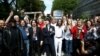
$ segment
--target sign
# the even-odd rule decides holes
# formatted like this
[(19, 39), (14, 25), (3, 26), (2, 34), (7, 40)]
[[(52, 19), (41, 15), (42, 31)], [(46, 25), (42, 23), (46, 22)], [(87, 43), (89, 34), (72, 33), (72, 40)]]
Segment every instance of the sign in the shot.
[(39, 14), (43, 12), (41, 12), (26, 12), (23, 14)]
[(61, 10), (55, 10), (54, 12), (53, 10), (53, 15), (55, 19), (61, 19), (63, 15), (63, 11)]

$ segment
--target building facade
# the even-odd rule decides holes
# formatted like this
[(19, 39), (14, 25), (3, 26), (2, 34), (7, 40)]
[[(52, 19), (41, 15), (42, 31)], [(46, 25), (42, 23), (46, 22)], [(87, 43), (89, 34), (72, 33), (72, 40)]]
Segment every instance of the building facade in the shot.
[(100, 0), (80, 0), (78, 5), (77, 8), (75, 8), (73, 12), (73, 16), (74, 18), (78, 18), (83, 15), (87, 15), (88, 17), (92, 17), (98, 15), (100, 15)]

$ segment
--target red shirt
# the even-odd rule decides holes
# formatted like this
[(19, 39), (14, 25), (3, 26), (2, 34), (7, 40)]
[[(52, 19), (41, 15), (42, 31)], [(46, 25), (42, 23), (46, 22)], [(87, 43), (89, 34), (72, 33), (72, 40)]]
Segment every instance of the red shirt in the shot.
[(73, 39), (78, 39), (78, 36), (80, 40), (83, 40), (86, 33), (87, 32), (86, 27), (87, 26), (83, 26), (80, 33), (78, 35), (79, 30), (77, 26), (78, 25), (74, 26), (71, 30), (71, 31), (73, 35)]
[(42, 31), (43, 27), (44, 29), (45, 24), (43, 23), (39, 23), (38, 25)]

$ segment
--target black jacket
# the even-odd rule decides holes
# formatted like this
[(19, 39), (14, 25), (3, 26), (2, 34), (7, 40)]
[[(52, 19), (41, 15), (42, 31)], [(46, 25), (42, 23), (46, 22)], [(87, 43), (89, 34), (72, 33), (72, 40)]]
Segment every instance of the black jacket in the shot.
[[(43, 40), (42, 34), (42, 30), (38, 27), (36, 27), (36, 33), (37, 37), (38, 41), (37, 39), (38, 43), (42, 40)], [(29, 29), (29, 38), (32, 42), (33, 33), (34, 35), (33, 29), (31, 26)]]
[(5, 29), (0, 29), (0, 49), (3, 45), (3, 30)]
[(5, 28), (3, 35), (4, 35), (3, 38), (3, 42), (5, 47), (11, 50), (15, 49), (16, 48), (21, 50), (24, 46), (24, 41), (23, 43), (22, 35), (20, 31), (17, 27), (11, 27), (6, 29)]
[(54, 35), (55, 35), (55, 31), (54, 27), (50, 25), (49, 30), (48, 29), (47, 25), (43, 30), (42, 32), (44, 37), (44, 44), (49, 44), (53, 43)]

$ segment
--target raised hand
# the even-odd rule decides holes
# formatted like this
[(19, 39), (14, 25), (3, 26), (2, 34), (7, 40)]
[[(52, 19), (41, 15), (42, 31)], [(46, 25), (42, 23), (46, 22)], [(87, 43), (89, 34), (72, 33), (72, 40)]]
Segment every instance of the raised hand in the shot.
[(10, 20), (13, 15), (13, 11), (12, 10), (9, 14), (8, 18), (6, 19), (5, 24), (7, 24)]
[(15, 12), (11, 11), (9, 15), (9, 16), (13, 16), (13, 13)]

